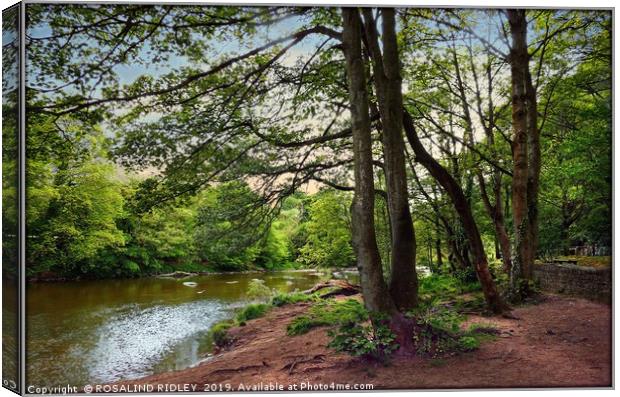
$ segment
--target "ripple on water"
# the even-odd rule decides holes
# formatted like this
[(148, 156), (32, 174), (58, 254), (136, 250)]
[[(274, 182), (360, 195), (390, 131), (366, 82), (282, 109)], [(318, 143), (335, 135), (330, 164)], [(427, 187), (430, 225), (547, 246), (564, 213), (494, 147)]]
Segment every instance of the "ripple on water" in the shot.
[(117, 313), (96, 331), (96, 346), (91, 352), (89, 373), (93, 381), (104, 382), (110, 382), (122, 379), (132, 379), (151, 374), (152, 369), (163, 356), (173, 350), (175, 345), (197, 333), (206, 331), (213, 324), (227, 315), (226, 307), (220, 303), (211, 301), (197, 301), (173, 306), (155, 306), (144, 309), (133, 307), (125, 308), (121, 312)]

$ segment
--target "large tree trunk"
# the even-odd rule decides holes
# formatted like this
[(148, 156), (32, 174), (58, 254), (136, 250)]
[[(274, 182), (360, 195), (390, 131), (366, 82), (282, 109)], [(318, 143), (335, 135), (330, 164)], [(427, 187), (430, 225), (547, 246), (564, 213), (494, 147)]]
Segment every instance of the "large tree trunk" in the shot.
[(373, 74), (381, 120), (387, 195), (392, 235), (392, 247), (391, 274), (389, 286), (390, 293), (399, 310), (403, 311), (417, 307), (417, 290), (418, 284), (415, 263), (416, 246), (414, 229), (408, 201), (407, 180), (405, 163), (404, 142), (402, 134), (402, 97), (399, 58), (396, 38), (394, 8), (381, 9), (383, 29), (382, 34), (383, 54), (379, 45), (375, 22), (370, 9), (366, 8), (363, 12), (367, 42), (373, 68)]
[(516, 299), (528, 293), (528, 283), (532, 278), (532, 268), (537, 247), (538, 233), (538, 189), (540, 169), (540, 158), (539, 135), (537, 124), (537, 114), (536, 95), (532, 82), (529, 66), (529, 55), (527, 45), (527, 23), (525, 10), (510, 9), (507, 14), (511, 33), (512, 45), (510, 56), (512, 91), (513, 163), (512, 200), (512, 210), (515, 233), (514, 253), (512, 262), (511, 281), (512, 292)]
[(409, 113), (403, 108), (404, 129), (409, 142), (415, 154), (415, 160), (424, 166), (449, 195), (466, 233), (468, 238), (474, 261), (474, 267), (478, 278), (481, 284), (485, 298), (490, 309), (495, 313), (502, 313), (509, 309), (500, 296), (488, 268), (488, 264), (482, 241), (470, 207), (460, 186), (454, 179), (426, 150), (420, 141)]
[(374, 220), (374, 182), (371, 145), (371, 134), (369, 108), (365, 71), (361, 50), (361, 20), (357, 8), (343, 8), (343, 44), (346, 61), (346, 66), (350, 103), (353, 141), (355, 185), (354, 196), (352, 206), (352, 236), (365, 306), (370, 312), (381, 312), (394, 314), (396, 309), (383, 278), (381, 262), (376, 240)]

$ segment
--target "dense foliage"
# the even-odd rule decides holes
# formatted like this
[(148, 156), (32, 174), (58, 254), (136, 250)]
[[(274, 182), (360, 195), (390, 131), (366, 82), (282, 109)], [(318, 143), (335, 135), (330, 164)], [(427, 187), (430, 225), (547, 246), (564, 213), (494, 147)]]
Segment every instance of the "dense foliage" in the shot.
[[(136, 177), (130, 178), (105, 157), (105, 141), (100, 138), (82, 142), (85, 155), (79, 156), (69, 147), (70, 162), (61, 161), (51, 156), (43, 158), (41, 153), (28, 164), (29, 229), (28, 273), (31, 277), (54, 278), (73, 278), (130, 277), (175, 271), (234, 271), (254, 269), (277, 269), (294, 267), (349, 266), (353, 263), (347, 205), (351, 195), (343, 192), (321, 191), (313, 195), (299, 193), (285, 200), (280, 210), (269, 207), (244, 181), (234, 181), (209, 187), (194, 197), (167, 203), (145, 211), (141, 209), (141, 189), (152, 180)], [(36, 129), (30, 139), (37, 141)]]

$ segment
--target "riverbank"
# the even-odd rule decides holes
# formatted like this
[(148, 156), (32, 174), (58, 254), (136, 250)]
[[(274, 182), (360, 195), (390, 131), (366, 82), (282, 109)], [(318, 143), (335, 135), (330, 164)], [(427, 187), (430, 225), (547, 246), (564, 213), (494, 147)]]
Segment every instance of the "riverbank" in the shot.
[(289, 272), (313, 273), (330, 274), (338, 274), (350, 272), (357, 272), (356, 268), (344, 268), (340, 269), (336, 268), (282, 268), (275, 269), (253, 268), (254, 269), (230, 271), (208, 270), (197, 271), (177, 270), (170, 272), (137, 275), (133, 277), (114, 277), (100, 278), (83, 276), (69, 277), (64, 277), (52, 272), (44, 272), (26, 278), (28, 283), (51, 283), (77, 281), (110, 280), (128, 280), (148, 278), (171, 278), (176, 279), (193, 277), (207, 275), (264, 274), (262, 273)]
[(394, 358), (386, 365), (338, 353), (327, 347), (329, 340), (325, 327), (314, 328), (304, 335), (288, 336), (285, 329), (292, 319), (309, 310), (310, 303), (300, 303), (273, 309), (264, 317), (250, 321), (244, 326), (231, 328), (229, 332), (234, 341), (229, 349), (191, 368), (159, 374), (116, 384), (130, 387), (152, 384), (156, 391), (158, 385), (183, 384), (194, 385), (190, 390), (205, 391), (205, 385), (213, 385), (220, 390), (261, 390), (277, 384), (285, 390), (294, 387), (319, 387), (345, 385), (378, 389), (419, 389), (533, 387), (611, 387), (611, 309), (609, 305), (562, 296), (548, 295), (539, 304), (515, 308), (514, 313), (518, 319), (509, 319), (469, 315), (465, 325), (475, 323), (488, 323), (499, 330), (499, 338), (483, 343), (478, 350), (440, 359), (424, 358)]
[(208, 334), (215, 323), (235, 316), (237, 310), (251, 302), (248, 293), (255, 279), (263, 280), (265, 287), (283, 294), (306, 290), (329, 278), (329, 273), (319, 276), (316, 272), (274, 271), (273, 272), (209, 274), (182, 279), (147, 277), (128, 279), (88, 280), (29, 284), (27, 290), (27, 320), (30, 343), (27, 350), (29, 382), (34, 385), (45, 386), (61, 384), (82, 385), (89, 383), (103, 384), (188, 367), (203, 359), (212, 349)]

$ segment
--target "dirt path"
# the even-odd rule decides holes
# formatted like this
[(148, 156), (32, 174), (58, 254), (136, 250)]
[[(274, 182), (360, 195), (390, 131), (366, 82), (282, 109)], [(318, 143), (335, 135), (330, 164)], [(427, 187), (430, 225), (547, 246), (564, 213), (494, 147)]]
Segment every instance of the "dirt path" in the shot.
[(520, 318), (515, 320), (469, 316), (468, 323), (491, 323), (502, 332), (497, 340), (483, 343), (479, 350), (443, 359), (412, 358), (395, 358), (386, 366), (336, 353), (326, 347), (328, 340), (325, 328), (317, 328), (304, 335), (290, 337), (286, 335), (286, 326), (293, 318), (306, 310), (309, 305), (301, 304), (275, 309), (265, 317), (248, 322), (246, 326), (232, 329), (231, 334), (236, 340), (231, 349), (193, 368), (151, 376), (122, 384), (195, 384), (198, 391), (203, 391), (203, 384), (217, 384), (222, 390), (257, 387), (264, 388), (277, 382), (287, 390), (290, 384), (302, 387), (336, 384), (372, 384), (375, 389), (418, 389), (528, 387), (548, 387), (611, 386), (611, 306), (578, 299), (548, 295), (542, 304), (515, 309), (514, 314)]

